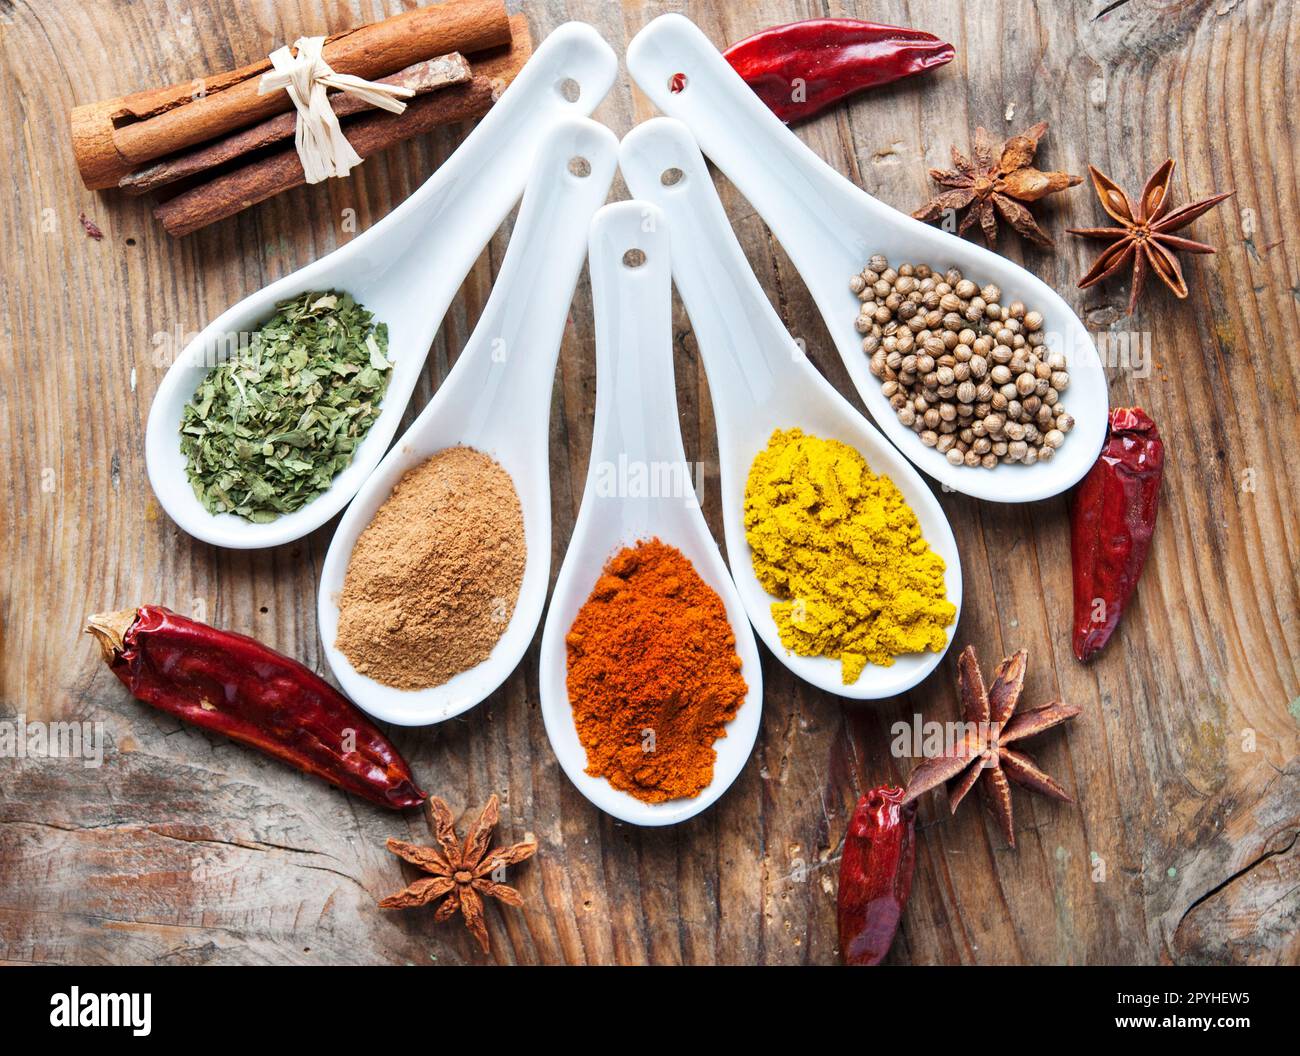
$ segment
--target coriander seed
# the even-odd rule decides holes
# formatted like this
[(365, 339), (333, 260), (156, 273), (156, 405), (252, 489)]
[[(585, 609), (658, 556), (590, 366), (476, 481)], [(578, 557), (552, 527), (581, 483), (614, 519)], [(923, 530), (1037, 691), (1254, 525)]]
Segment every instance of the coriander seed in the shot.
[(905, 263), (894, 267), (883, 254), (874, 254), (863, 271), (849, 279), (850, 290), (862, 301), (857, 323), (869, 367), (902, 425), (912, 429), (925, 447), (932, 447), (955, 466), (994, 468), (1004, 461), (1032, 465), (1051, 458), (1075, 422), (1058, 403), (1070, 380), (1066, 354), (1047, 346), (1044, 316), (1018, 300), (1003, 301), (1004, 291), (994, 283), (979, 285), (954, 267), (941, 272), (926, 264)]

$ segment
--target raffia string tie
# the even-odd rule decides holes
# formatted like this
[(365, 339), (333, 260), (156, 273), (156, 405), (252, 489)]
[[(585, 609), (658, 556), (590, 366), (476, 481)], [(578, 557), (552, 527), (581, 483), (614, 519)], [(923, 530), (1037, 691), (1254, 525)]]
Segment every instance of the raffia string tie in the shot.
[(345, 176), (362, 161), (344, 135), (327, 96), (327, 89), (332, 88), (354, 94), (373, 106), (398, 114), (405, 110), (406, 104), (396, 97), (408, 97), (416, 93), (411, 88), (368, 81), (352, 75), (336, 73), (321, 56), (326, 37), (303, 37), (295, 41), (292, 51), (287, 45), (271, 53), (268, 58), (274, 68), (261, 76), (257, 94), (266, 94), (282, 89), (287, 91), (297, 111), (295, 143), (308, 183), (314, 184), (331, 177)]

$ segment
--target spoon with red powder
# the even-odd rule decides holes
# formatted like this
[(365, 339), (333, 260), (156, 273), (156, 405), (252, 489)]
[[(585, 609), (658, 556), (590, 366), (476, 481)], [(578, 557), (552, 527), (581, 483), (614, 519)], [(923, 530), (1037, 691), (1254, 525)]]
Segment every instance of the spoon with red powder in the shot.
[(554, 590), (542, 637), (539, 672), (541, 710), (552, 746), (568, 777), (592, 803), (621, 820), (642, 825), (673, 825), (706, 809), (732, 784), (749, 758), (758, 730), (762, 696), (760, 658), (745, 609), (699, 508), (694, 468), (687, 463), (680, 434), (672, 359), (670, 259), (667, 220), (654, 204), (630, 200), (602, 207), (592, 222), (588, 250), (596, 331), (597, 388), (593, 444), (584, 494), (571, 541)]

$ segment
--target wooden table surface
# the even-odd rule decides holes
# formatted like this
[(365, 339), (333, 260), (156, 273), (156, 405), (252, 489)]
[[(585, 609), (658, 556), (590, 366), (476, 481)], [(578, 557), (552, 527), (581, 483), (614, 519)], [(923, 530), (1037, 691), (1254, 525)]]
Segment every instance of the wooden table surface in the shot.
[[(1019, 849), (1010, 851), (975, 800), (950, 819), (935, 795), (922, 804), (915, 886), (892, 963), (1295, 962), (1300, 959), (1300, 517), (1300, 239), (1300, 136), (1287, 86), (1300, 77), (1300, 9), (1285, 0), (1193, 0), (815, 3), (525, 2), (537, 40), (569, 17), (591, 21), (617, 49), (662, 9), (683, 10), (719, 45), (771, 24), (832, 12), (924, 27), (955, 43), (958, 59), (937, 73), (867, 94), (798, 130), (814, 151), (887, 203), (910, 211), (930, 196), (926, 172), (982, 123), (1004, 136), (1046, 119), (1045, 165), (1081, 174), (1091, 162), (1133, 191), (1170, 154), (1178, 201), (1235, 188), (1236, 198), (1197, 221), (1190, 234), (1220, 247), (1216, 257), (1183, 258), (1192, 294), (1183, 303), (1156, 287), (1128, 321), (1125, 281), (1080, 293), (1073, 285), (1100, 247), (1062, 233), (1103, 219), (1087, 184), (1037, 208), (1058, 249), (1041, 253), (1008, 234), (998, 248), (1058, 288), (1094, 331), (1149, 334), (1151, 368), (1109, 370), (1112, 404), (1142, 404), (1159, 423), (1170, 452), (1155, 545), (1135, 602), (1106, 653), (1085, 668), (1070, 653), (1071, 589), (1066, 499), (1009, 507), (942, 493), (961, 553), (966, 596), (953, 648), (932, 677), (903, 698), (860, 706), (810, 689), (764, 654), (764, 722), (751, 760), (731, 791), (699, 818), (666, 831), (634, 829), (599, 813), (568, 783), (548, 745), (537, 704), (537, 645), (501, 690), (457, 721), (393, 734), (424, 785), (464, 812), (499, 794), (504, 839), (536, 832), (540, 854), (512, 872), (528, 907), (488, 909), (493, 955), (483, 958), (462, 926), (374, 906), (406, 880), (384, 837), (427, 837), (421, 814), (393, 815), (132, 701), (80, 631), (87, 612), (153, 601), (248, 634), (325, 671), (315, 618), (315, 589), (334, 522), (296, 544), (256, 553), (217, 550), (185, 536), (158, 508), (146, 476), (142, 444), (147, 411), (165, 367), (190, 335), (239, 298), (348, 241), (347, 209), (363, 231), (399, 203), (453, 150), (464, 130), (449, 130), (368, 161), (353, 178), (293, 192), (180, 242), (167, 237), (141, 201), (84, 190), (73, 165), (64, 120), (70, 106), (255, 60), (295, 35), (335, 30), (400, 9), (396, 0), (240, 0), (206, 4), (114, 0), (0, 0), (1, 151), (10, 178), (0, 209), (4, 264), (0, 409), (8, 451), (0, 534), (6, 541), (0, 705), (6, 719), (102, 722), (104, 761), (0, 757), (0, 961), (198, 963), (722, 962), (824, 963), (836, 960), (835, 891), (845, 821), (861, 789), (906, 774), (888, 747), (893, 722), (956, 717), (954, 657), (973, 642), (988, 665), (1020, 646), (1030, 650), (1027, 703), (1059, 697), (1082, 707), (1081, 719), (1035, 744), (1038, 761), (1078, 798), (1075, 806), (1014, 793)], [(563, 557), (587, 468), (595, 380), (590, 289), (583, 273), (555, 383), (551, 438), (555, 569)], [(752, 264), (786, 324), (836, 386), (860, 406), (799, 275), (749, 205), (719, 176), (723, 200)], [(677, 386), (688, 457), (705, 462), (705, 513), (721, 539), (716, 452), (709, 396), (688, 319), (675, 308)], [(408, 418), (446, 375), (485, 301), (510, 232), (506, 224), (471, 273), (439, 333)], [(596, 114), (620, 135), (654, 111), (623, 75)], [(102, 242), (82, 232), (81, 211), (103, 228)]]

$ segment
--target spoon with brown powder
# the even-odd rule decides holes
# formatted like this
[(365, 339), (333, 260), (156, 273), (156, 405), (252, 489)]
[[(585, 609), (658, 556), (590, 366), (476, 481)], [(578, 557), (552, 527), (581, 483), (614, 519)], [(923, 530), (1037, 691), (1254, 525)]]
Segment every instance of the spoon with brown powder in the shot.
[[(721, 796), (742, 771), (754, 745), (761, 715), (762, 681), (757, 645), (742, 602), (700, 510), (691, 467), (686, 461), (679, 426), (672, 357), (670, 233), (662, 211), (644, 200), (606, 205), (591, 223), (590, 266), (596, 333), (597, 387), (593, 445), (583, 499), (546, 619), (539, 660), (539, 700), (549, 739), (566, 774), (592, 803), (620, 820), (647, 826), (674, 824), (698, 814)], [(608, 560), (622, 549), (653, 538), (679, 551), (723, 605), (748, 692), (716, 742), (712, 779), (696, 796), (650, 803), (587, 771), (589, 759), (580, 739), (566, 681), (566, 639)], [(679, 685), (663, 705), (680, 713), (692, 704)], [(640, 751), (655, 751), (651, 746), (667, 731), (637, 730)]]
[[(618, 144), (612, 132), (590, 119), (570, 119), (559, 125), (537, 151), (515, 227), (495, 285), (470, 339), (436, 394), (358, 492), (339, 525), (325, 559), (318, 596), (318, 617), (326, 658), (345, 693), (371, 715), (403, 726), (437, 723), (468, 710), (497, 688), (514, 670), (532, 638), (544, 607), (550, 575), (551, 529), (548, 434), (552, 384), (570, 302), (585, 257), (588, 221), (605, 199), (616, 168)], [(455, 553), (426, 545), (440, 531)], [(522, 518), (523, 546), (505, 539)], [(523, 549), (522, 576), (510, 570)], [(354, 548), (366, 557), (352, 570)], [(393, 568), (380, 567), (390, 554)]]

